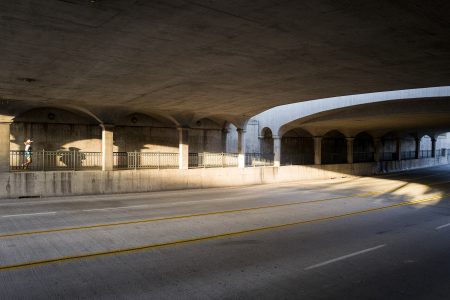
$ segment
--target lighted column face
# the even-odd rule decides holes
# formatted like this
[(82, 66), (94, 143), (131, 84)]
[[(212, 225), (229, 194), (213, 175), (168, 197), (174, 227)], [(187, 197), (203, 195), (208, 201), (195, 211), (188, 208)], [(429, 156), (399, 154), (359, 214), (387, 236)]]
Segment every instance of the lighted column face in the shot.
[(9, 170), (9, 166), (10, 138), (10, 124), (8, 123), (0, 123), (0, 172), (5, 172)]

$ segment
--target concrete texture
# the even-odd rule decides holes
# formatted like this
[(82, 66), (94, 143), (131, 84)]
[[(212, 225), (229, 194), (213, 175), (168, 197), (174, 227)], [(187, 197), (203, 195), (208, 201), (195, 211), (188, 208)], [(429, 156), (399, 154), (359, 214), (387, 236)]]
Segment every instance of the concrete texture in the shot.
[(278, 2), (271, 0), (257, 1), (186, 1), (174, 0), (158, 2), (150, 1), (52, 1), (19, 0), (1, 2), (0, 40), (1, 66), (0, 82), (2, 99), (18, 101), (21, 108), (29, 105), (70, 106), (88, 110), (101, 117), (111, 117), (113, 107), (146, 114), (153, 112), (176, 118), (182, 126), (188, 119), (209, 116), (240, 120), (277, 105), (327, 97), (373, 92), (447, 85), (449, 76), (450, 48), (448, 36), (449, 4), (445, 1), (426, 2), (415, 0), (365, 2), (353, 4), (343, 0), (295, 1)]
[(336, 178), (354, 176), (369, 176), (376, 173), (391, 172), (432, 166), (444, 164), (448, 164), (448, 155), (444, 157), (374, 163), (338, 164), (330, 165), (291, 166), (273, 167), (225, 168), (216, 168), (177, 170), (142, 170), (96, 171), (64, 172), (60, 171), (48, 172), (22, 172), (0, 173), (0, 198), (64, 196), (77, 195), (125, 193), (188, 189), (222, 187), (263, 184), (303, 180)]
[(10, 161), (9, 160), (10, 144), (9, 140), (10, 134), (10, 124), (8, 123), (0, 123), (0, 173), (4, 172), (8, 172), (9, 168)]
[[(0, 253), (0, 299), (409, 299), (448, 299), (450, 267), (448, 231), (449, 187), (449, 166), (432, 168), (374, 177), (308, 181), (234, 188), (119, 195), (32, 199), (0, 200), (0, 240), (2, 247)], [(25, 264), (37, 260), (47, 260), (47, 263)], [(4, 268), (15, 264), (14, 270)], [(88, 255), (103, 252), (93, 258)], [(424, 201), (416, 203), (405, 201)]]
[(328, 98), (283, 105), (269, 109), (253, 117), (260, 122), (260, 129), (269, 128), (276, 134), (281, 136), (292, 129), (300, 127), (314, 135), (323, 135), (332, 130), (340, 130), (348, 136), (354, 136), (360, 132), (372, 130), (377, 135), (384, 134), (394, 129), (406, 131), (420, 129), (425, 132), (440, 130), (445, 133), (450, 127), (447, 116), (450, 109), (450, 103), (447, 99), (450, 95), (450, 86), (371, 93)]

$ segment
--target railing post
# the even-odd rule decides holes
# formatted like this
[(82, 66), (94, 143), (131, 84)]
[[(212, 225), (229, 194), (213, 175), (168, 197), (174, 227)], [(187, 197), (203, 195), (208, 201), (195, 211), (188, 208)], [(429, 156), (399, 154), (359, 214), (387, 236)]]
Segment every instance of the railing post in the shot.
[(45, 149), (43, 149), (42, 152), (42, 171), (45, 171)]
[(134, 154), (134, 165), (136, 171), (137, 169), (137, 165), (138, 161), (137, 156), (137, 152), (135, 149)]
[(73, 150), (73, 170), (76, 171), (76, 169), (77, 159), (75, 150)]
[(0, 172), (6, 172), (10, 170), (10, 164), (11, 166), (10, 159), (10, 122), (2, 122), (1, 118), (1, 114), (0, 117)]
[(160, 169), (160, 165), (161, 155), (160, 151), (158, 151), (158, 171)]

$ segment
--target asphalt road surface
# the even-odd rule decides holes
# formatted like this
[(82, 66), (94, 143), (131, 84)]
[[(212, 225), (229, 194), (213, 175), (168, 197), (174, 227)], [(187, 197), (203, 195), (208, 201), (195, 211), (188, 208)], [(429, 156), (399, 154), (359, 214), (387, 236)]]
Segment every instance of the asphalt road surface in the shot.
[(343, 178), (245, 187), (136, 194), (0, 200), (0, 299), (428, 299), (450, 299), (450, 166), (443, 166), (375, 177)]

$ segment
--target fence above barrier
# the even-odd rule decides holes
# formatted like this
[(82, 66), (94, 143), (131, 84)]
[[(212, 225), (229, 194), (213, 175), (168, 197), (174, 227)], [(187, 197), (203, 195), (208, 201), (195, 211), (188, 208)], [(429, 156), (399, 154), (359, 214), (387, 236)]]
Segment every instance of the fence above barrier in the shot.
[(26, 151), (10, 151), (10, 170), (52, 171), (57, 170), (92, 170), (101, 169), (102, 163), (101, 152), (91, 152), (69, 151), (54, 151), (42, 150), (40, 151), (32, 152), (29, 158), (25, 152)]

